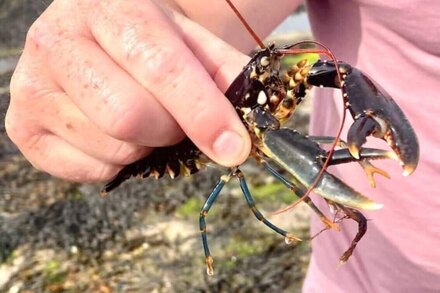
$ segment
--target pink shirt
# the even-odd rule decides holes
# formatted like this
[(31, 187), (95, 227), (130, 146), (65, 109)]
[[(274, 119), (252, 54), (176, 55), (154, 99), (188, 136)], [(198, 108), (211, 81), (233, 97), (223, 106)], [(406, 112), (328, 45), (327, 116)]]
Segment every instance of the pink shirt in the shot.
[[(332, 48), (337, 58), (346, 61), (359, 68), (382, 85), (393, 97), (407, 115), (418, 135), (420, 146), (420, 161), (417, 170), (410, 177), (401, 177), (402, 170), (397, 162), (373, 162), (390, 173), (391, 180), (376, 175), (378, 185), (376, 189), (371, 188), (363, 171), (357, 164), (348, 164), (331, 169), (332, 172), (354, 187), (385, 206), (381, 210), (364, 213), (369, 220), (368, 230), (347, 264), (338, 268), (338, 259), (347, 248), (357, 230), (356, 224), (349, 220), (344, 221), (341, 232), (327, 231), (312, 241), (313, 254), (303, 289), (307, 292), (440, 292), (440, 0), (309, 0), (308, 10), (314, 32), (318, 40)], [(312, 127), (312, 134), (336, 134), (341, 113), (341, 98), (338, 92), (333, 100), (332, 91), (319, 89), (314, 101), (315, 105)], [(324, 226), (313, 216), (312, 236)], [(384, 147), (383, 143), (377, 144), (377, 139), (370, 139), (371, 145)], [(320, 203), (321, 209), (328, 210), (325, 204)], [(346, 128), (353, 121), (349, 118)]]

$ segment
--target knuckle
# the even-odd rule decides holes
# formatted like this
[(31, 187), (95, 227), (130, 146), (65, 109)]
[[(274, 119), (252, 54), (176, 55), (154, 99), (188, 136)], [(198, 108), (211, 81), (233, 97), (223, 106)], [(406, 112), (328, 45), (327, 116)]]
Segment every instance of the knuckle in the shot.
[[(184, 135), (179, 126), (172, 116), (167, 112), (145, 101), (141, 98), (137, 99), (128, 99), (132, 102), (128, 102), (121, 97), (109, 96), (107, 100), (111, 100), (113, 105), (107, 113), (103, 116), (103, 120), (99, 124), (104, 132), (110, 136), (121, 141), (134, 143), (152, 147), (171, 145), (176, 143), (182, 139)], [(142, 97), (142, 94), (131, 93), (135, 96)]]
[(212, 106), (208, 104), (206, 100), (202, 97), (192, 97), (193, 101), (190, 106), (184, 113), (186, 113), (186, 121), (193, 121), (194, 125), (205, 125), (213, 123), (217, 120), (217, 121), (222, 119), (218, 116), (217, 111), (212, 109)]
[(11, 78), (10, 85), (10, 93), (12, 101), (18, 101), (22, 100), (33, 99), (33, 97), (39, 96), (41, 92), (41, 88), (38, 84), (38, 82), (35, 77), (32, 77), (21, 69), (23, 67), (19, 65), (14, 73)]
[(166, 45), (160, 43), (148, 44), (144, 42), (138, 42), (130, 47), (127, 52), (127, 57), (129, 62), (134, 65), (137, 64), (142, 64), (145, 66), (135, 66), (143, 71), (140, 74), (141, 78), (150, 85), (161, 85), (167, 83), (168, 80), (180, 75), (183, 71), (181, 56), (178, 51), (178, 50), (166, 44)]
[(38, 50), (47, 51), (51, 48), (56, 41), (58, 35), (53, 31), (55, 30), (53, 25), (49, 24), (47, 20), (42, 16), (33, 23), (28, 31), (26, 38), (26, 47), (32, 46), (34, 48)]
[(42, 26), (42, 22), (41, 18), (38, 18), (30, 27), (26, 35), (26, 40), (25, 38), (26, 44), (34, 44), (36, 45), (40, 43), (40, 26)]
[(13, 143), (22, 151), (24, 151), (32, 148), (36, 143), (44, 131), (40, 127), (39, 125), (36, 125), (20, 111), (15, 110), (15, 107), (10, 106), (5, 116), (5, 130), (8, 136)]
[[(62, 12), (53, 12), (58, 8), (50, 7), (32, 24), (27, 33), (26, 37), (24, 50), (32, 52), (33, 55), (39, 53), (43, 56), (49, 56), (58, 55), (53, 52), (66, 51), (71, 49), (63, 47), (67, 40), (72, 40), (78, 37), (80, 27), (81, 20), (74, 21), (72, 20), (66, 21), (65, 17), (70, 8), (68, 6), (70, 5), (65, 5)], [(87, 34), (83, 30), (82, 33)]]
[(21, 138), (25, 132), (26, 131), (19, 131), (24, 128), (21, 120), (16, 118), (18, 118), (18, 116), (11, 107), (10, 107), (6, 113), (5, 118), (5, 128), (6, 132), (9, 137), (14, 143), (18, 145), (22, 141), (25, 139)]
[(155, 84), (157, 83), (162, 84), (170, 79), (174, 80), (174, 77), (177, 77), (181, 75), (183, 71), (182, 62), (181, 64), (180, 56), (176, 50), (172, 48), (160, 46), (155, 46), (149, 50), (153, 51), (147, 53), (148, 58), (147, 58), (145, 67), (146, 71), (146, 77), (150, 82)]

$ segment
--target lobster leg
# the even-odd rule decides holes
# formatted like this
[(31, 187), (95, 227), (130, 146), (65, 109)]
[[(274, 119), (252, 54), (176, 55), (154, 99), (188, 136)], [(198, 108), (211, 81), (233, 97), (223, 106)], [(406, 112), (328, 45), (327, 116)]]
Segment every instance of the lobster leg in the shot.
[(238, 180), (244, 196), (251, 210), (255, 216), (258, 220), (277, 233), (285, 237), (286, 244), (294, 242), (302, 241), (300, 239), (282, 229), (281, 229), (274, 225), (263, 216), (260, 211), (256, 208), (254, 200), (247, 186), (243, 173), (238, 169), (237, 169), (234, 175)]
[(203, 206), (200, 212), (199, 220), (199, 224), (202, 241), (205, 254), (205, 261), (207, 268), (207, 274), (211, 276), (214, 274), (213, 265), (213, 259), (210, 252), (208, 244), (206, 229), (206, 225), (205, 218), (209, 211), (211, 207), (217, 198), (220, 192), (224, 186), (226, 182), (228, 182), (233, 172), (231, 172), (227, 175), (222, 176), (211, 193), (208, 197)]
[(239, 169), (235, 169), (228, 174), (229, 175), (222, 176), (205, 202), (200, 212), (199, 223), (200, 229), (205, 255), (205, 261), (207, 268), (207, 274), (211, 276), (214, 274), (213, 265), (213, 259), (210, 252), (207, 238), (206, 227), (206, 223), (205, 219), (211, 207), (217, 198), (225, 184), (229, 181), (231, 177), (236, 177), (239, 182), (241, 188), (244, 196), (249, 206), (255, 217), (268, 227), (277, 233), (285, 237), (286, 244), (301, 241), (300, 239), (282, 229), (279, 228), (266, 219), (256, 207), (255, 202), (249, 190), (243, 174)]
[[(294, 193), (300, 198), (305, 194), (306, 190), (305, 188), (299, 188), (300, 183), (298, 182), (295, 184), (288, 180), (284, 177), (265, 161), (263, 161), (264, 166), (269, 172), (272, 175), (281, 182)], [(310, 197), (305, 197), (304, 201), (319, 217), (326, 227), (328, 229), (332, 229), (340, 231), (339, 226), (333, 221), (329, 219), (323, 213), (313, 202)]]
[[(356, 235), (352, 241), (349, 247), (340, 258), (341, 264), (345, 263), (349, 258), (352, 254), (357, 244), (365, 234), (367, 230), (367, 221), (365, 217), (359, 211), (336, 204), (330, 200), (326, 200), (328, 204), (334, 206), (337, 211), (341, 210), (344, 214), (344, 218), (349, 218), (355, 220), (358, 224), (358, 231)], [(286, 185), (287, 187), (300, 196), (302, 196), (305, 192), (304, 190), (296, 187), (293, 183), (286, 179), (273, 168), (267, 162), (263, 161), (263, 163), (267, 170), (276, 178)], [(313, 203), (308, 196), (304, 201), (310, 206), (315, 213), (319, 216), (321, 220), (326, 226), (319, 234), (324, 231), (328, 229), (333, 228), (338, 231), (340, 230), (339, 226), (335, 222), (328, 219)], [(316, 234), (312, 239), (317, 236)], [(345, 153), (349, 155), (346, 151)]]
[(351, 219), (357, 222), (358, 224), (358, 231), (351, 243), (349, 247), (340, 258), (340, 263), (343, 264), (349, 259), (357, 245), (357, 244), (362, 238), (366, 232), (367, 230), (367, 220), (363, 214), (357, 210), (346, 207), (339, 205), (335, 205), (338, 211), (339, 210), (340, 210), (346, 215), (343, 217)]

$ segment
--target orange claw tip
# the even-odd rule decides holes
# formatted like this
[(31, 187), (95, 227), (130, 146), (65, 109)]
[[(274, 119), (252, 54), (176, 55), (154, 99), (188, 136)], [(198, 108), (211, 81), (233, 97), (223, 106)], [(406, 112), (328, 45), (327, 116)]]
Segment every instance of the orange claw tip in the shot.
[(338, 269), (342, 266), (346, 264), (347, 260), (344, 260), (340, 259), (339, 264), (337, 268)]
[(372, 200), (367, 199), (360, 202), (355, 202), (345, 203), (345, 205), (350, 207), (352, 208), (366, 210), (378, 210), (382, 208), (383, 208), (384, 205), (376, 202)]
[(340, 230), (341, 232), (340, 226), (336, 223), (332, 221), (325, 217), (322, 217), (321, 220), (326, 226), (328, 228), (339, 232)]
[(101, 198), (102, 197), (105, 197), (109, 194), (104, 190), (103, 189), (100, 193)]
[(363, 206), (362, 208), (368, 210), (378, 210), (382, 208), (383, 208), (384, 205), (379, 203), (373, 202), (373, 201)]
[(404, 176), (408, 176), (414, 172), (416, 168), (416, 166), (411, 164), (407, 165), (404, 165), (403, 167), (403, 171), (402, 175)]
[(336, 202), (345, 206), (350, 207), (355, 209), (366, 210), (377, 210), (381, 209), (384, 205), (376, 202), (370, 199), (363, 196), (362, 197), (354, 199), (349, 200), (337, 201)]
[(350, 153), (354, 158), (359, 159), (360, 157), (359, 153), (359, 149), (357, 145), (353, 144), (349, 144), (348, 147), (348, 149)]

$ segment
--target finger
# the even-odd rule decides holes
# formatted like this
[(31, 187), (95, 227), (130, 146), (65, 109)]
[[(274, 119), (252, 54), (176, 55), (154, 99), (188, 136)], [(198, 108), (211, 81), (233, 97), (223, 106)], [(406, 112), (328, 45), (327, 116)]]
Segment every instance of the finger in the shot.
[(43, 108), (46, 104), (46, 112), (41, 121), (42, 126), (68, 143), (88, 155), (99, 160), (110, 164), (121, 165), (126, 165), (144, 157), (151, 152), (151, 148), (145, 147), (115, 139), (104, 133), (89, 120), (70, 100), (65, 93), (56, 92), (52, 93), (45, 97), (46, 101), (42, 103)]
[(54, 32), (54, 28), (48, 28), (50, 23), (40, 22), (31, 39), (38, 44), (39, 49), (48, 52), (57, 52), (57, 54), (45, 54), (47, 65), (53, 79), (67, 94), (88, 119), (104, 132), (117, 139), (147, 146), (162, 146), (176, 143), (184, 137), (183, 133), (174, 119), (151, 94), (135, 81), (110, 58), (102, 50), (94, 41), (80, 35), (70, 36), (61, 35)]
[(16, 109), (15, 101), (8, 110), (5, 121), (5, 125), (9, 136), (17, 145), (26, 158), (38, 169), (43, 170), (54, 176), (74, 181), (98, 181), (107, 180), (113, 177), (122, 166), (109, 164), (87, 155), (55, 135), (46, 131), (34, 122), (37, 121), (32, 117), (27, 117), (23, 119), (23, 112)]
[(101, 14), (93, 13), (93, 20), (90, 20), (92, 33), (100, 45), (111, 55), (114, 60), (155, 96), (177, 121), (184, 131), (198, 146), (208, 156), (220, 163), (229, 166), (239, 164), (247, 158), (250, 150), (250, 141), (248, 133), (238, 117), (234, 109), (215, 84), (206, 70), (186, 45), (167, 17), (150, 2), (140, 1), (131, 1), (132, 9), (119, 6), (128, 2), (105, 2), (106, 7)]
[(47, 133), (32, 139), (33, 143), (29, 147), (24, 150), (24, 154), (33, 165), (38, 169), (43, 170), (51, 175), (73, 181), (84, 182), (95, 182), (107, 180), (112, 178), (122, 166), (109, 164), (87, 155), (63, 140), (53, 134)]
[[(15, 128), (22, 138), (17, 144), (25, 143), (31, 136), (40, 135), (41, 132), (51, 132), (88, 155), (97, 159), (111, 164), (126, 165), (148, 154), (151, 149), (115, 139), (105, 134), (88, 119), (53, 81), (47, 71), (39, 69), (43, 66), (41, 58), (37, 58), (32, 50), (23, 53), (17, 66), (11, 82), (11, 101), (8, 113), (16, 116), (15, 123), (21, 126)], [(9, 129), (10, 136), (15, 136), (13, 130)]]
[[(250, 57), (240, 52), (219, 38), (213, 38), (212, 33), (179, 13), (173, 11), (173, 18), (179, 27), (181, 31), (186, 44), (188, 45), (206, 69), (222, 92), (226, 92), (227, 89), (249, 61)], [(196, 35), (192, 32), (197, 31)]]

